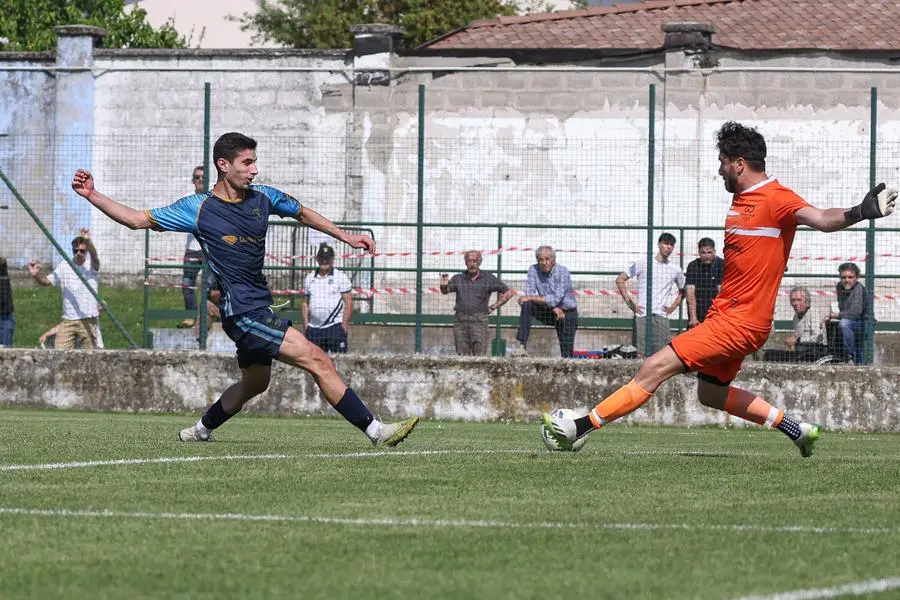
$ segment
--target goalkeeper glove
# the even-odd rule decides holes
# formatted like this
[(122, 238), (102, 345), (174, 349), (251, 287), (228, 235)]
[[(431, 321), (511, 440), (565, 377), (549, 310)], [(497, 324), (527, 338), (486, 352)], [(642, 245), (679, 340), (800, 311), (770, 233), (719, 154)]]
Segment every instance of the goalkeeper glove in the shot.
[(885, 183), (880, 183), (870, 190), (859, 205), (853, 207), (845, 212), (845, 218), (852, 223), (870, 219), (874, 219), (884, 217), (889, 215), (893, 212), (898, 194), (897, 190), (893, 188), (886, 188)]

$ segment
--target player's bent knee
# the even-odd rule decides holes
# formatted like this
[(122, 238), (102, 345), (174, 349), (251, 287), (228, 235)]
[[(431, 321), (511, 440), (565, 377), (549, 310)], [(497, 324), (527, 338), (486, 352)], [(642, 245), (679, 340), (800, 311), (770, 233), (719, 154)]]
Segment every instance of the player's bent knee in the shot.
[(295, 335), (289, 335), (283, 343), (277, 360), (302, 368), (315, 374), (320, 374), (336, 370), (332, 359), (320, 348), (308, 340), (297, 331)]
[(252, 397), (254, 397), (264, 392), (268, 389), (269, 385), (269, 381), (268, 379), (264, 381), (260, 381), (244, 382), (244, 389), (246, 393)]
[(243, 392), (249, 399), (264, 392), (268, 389), (271, 378), (271, 368), (267, 366), (255, 365), (244, 371), (241, 381)]
[(678, 357), (670, 347), (666, 346), (647, 359), (640, 367), (634, 378), (635, 382), (648, 392), (653, 392), (661, 384), (668, 379), (677, 374), (684, 372), (684, 365)]

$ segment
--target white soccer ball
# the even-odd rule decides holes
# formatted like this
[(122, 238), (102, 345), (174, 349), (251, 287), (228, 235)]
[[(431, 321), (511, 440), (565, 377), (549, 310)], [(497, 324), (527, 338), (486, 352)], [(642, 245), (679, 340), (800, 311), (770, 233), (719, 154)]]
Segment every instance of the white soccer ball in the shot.
[[(551, 451), (567, 451), (578, 452), (586, 444), (587, 436), (580, 438), (573, 443), (571, 448), (562, 448), (541, 424), (541, 437), (547, 449)], [(574, 420), (582, 416), (572, 409), (556, 409), (550, 412), (550, 416)]]

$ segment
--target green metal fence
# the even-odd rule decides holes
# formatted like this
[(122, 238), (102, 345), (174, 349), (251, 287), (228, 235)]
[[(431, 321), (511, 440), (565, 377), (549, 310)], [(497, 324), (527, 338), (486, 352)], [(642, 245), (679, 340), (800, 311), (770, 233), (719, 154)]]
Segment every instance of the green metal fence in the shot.
[[(419, 89), (418, 119), (399, 123), (386, 135), (350, 126), (346, 136), (257, 135), (261, 183), (277, 186), (338, 223), (370, 233), (378, 243), (379, 255), (362, 259), (357, 251), (338, 246), (337, 266), (352, 274), (357, 291), (353, 325), (392, 327), (363, 337), (361, 328), (351, 334), (352, 351), (450, 352), (453, 298), (436, 292), (439, 273), (462, 271), (464, 250), (484, 250), (484, 266), (521, 291), (536, 246), (547, 244), (558, 250), (558, 262), (571, 270), (579, 299), (580, 325), (576, 348), (587, 349), (603, 343), (603, 334), (589, 335), (591, 331), (631, 329), (631, 317), (615, 290), (614, 280), (631, 262), (652, 260), (660, 232), (672, 232), (678, 240), (678, 262), (684, 267), (693, 257), (699, 237), (712, 237), (721, 252), (724, 217), (730, 199), (716, 173), (718, 166), (713, 134), (719, 122), (705, 124), (703, 137), (679, 137), (658, 126), (658, 103), (652, 86), (647, 95), (648, 116), (603, 135), (581, 135), (577, 129), (485, 119), (474, 125), (461, 118), (429, 112), (426, 89)], [(104, 263), (102, 288), (128, 286), (143, 291), (142, 346), (150, 345), (152, 329), (173, 327), (175, 320), (195, 316), (181, 305), (180, 288), (184, 235), (132, 232), (111, 222), (67, 190), (70, 173), (57, 173), (52, 158), (61, 150), (83, 154), (104, 193), (137, 209), (161, 206), (191, 192), (189, 177), (194, 165), (210, 163), (209, 97), (198, 111), (198, 127), (174, 140), (166, 136), (94, 136), (90, 139), (59, 139), (48, 136), (8, 136), (0, 139), (0, 167), (10, 181), (0, 198), (11, 209), (0, 213), (0, 252), (20, 271), (31, 258), (53, 266), (78, 228), (90, 225)], [(819, 207), (856, 205), (874, 180), (897, 180), (900, 143), (878, 138), (877, 91), (871, 89), (871, 111), (858, 117), (870, 126), (866, 134), (838, 139), (809, 139), (800, 132), (782, 132), (775, 123), (756, 122), (769, 141), (768, 172)], [(900, 330), (898, 229), (890, 219), (876, 224), (861, 224), (838, 234), (798, 231), (783, 289), (799, 283), (808, 286), (819, 305), (831, 303), (840, 262), (856, 261), (864, 271), (880, 332)], [(270, 228), (266, 274), (287, 316), (298, 318), (302, 278), (313, 268), (312, 256), (321, 236), (304, 228), (280, 223)], [(495, 352), (501, 354), (519, 315), (514, 303), (492, 318)], [(785, 329), (792, 314), (785, 294), (776, 308), (776, 327)], [(26, 204), (62, 244), (55, 248), (29, 214)], [(684, 328), (687, 314), (684, 304), (672, 328)], [(109, 345), (128, 346), (124, 332)], [(201, 327), (199, 346), (203, 346), (205, 327)]]

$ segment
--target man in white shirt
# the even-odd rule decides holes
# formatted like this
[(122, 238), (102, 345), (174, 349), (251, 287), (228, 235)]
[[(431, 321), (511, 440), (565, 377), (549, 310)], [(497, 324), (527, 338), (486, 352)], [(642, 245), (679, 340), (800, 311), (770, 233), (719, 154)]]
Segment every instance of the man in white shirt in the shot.
[[(56, 285), (61, 288), (63, 308), (62, 321), (58, 327), (55, 345), (56, 349), (75, 349), (77, 343), (83, 348), (98, 348), (98, 319), (99, 313), (97, 300), (85, 286), (66, 261), (61, 261), (49, 276), (44, 276), (37, 261), (31, 261), (28, 266), (31, 274), (37, 283), (44, 286)], [(99, 288), (98, 275), (100, 263), (94, 244), (90, 238), (88, 229), (84, 228), (77, 237), (72, 240), (73, 262), (95, 292)], [(89, 254), (91, 263), (86, 262)]]
[[(633, 338), (640, 357), (651, 355), (671, 341), (672, 337), (669, 319), (669, 315), (676, 310), (682, 301), (685, 278), (681, 268), (668, 260), (677, 241), (671, 233), (663, 233), (658, 240), (658, 252), (653, 263), (652, 280), (652, 303), (649, 313), (651, 331), (649, 343), (646, 339), (647, 323), (647, 295), (646, 266), (644, 262), (633, 262), (627, 270), (619, 275), (616, 280), (617, 289), (627, 305), (634, 313)], [(625, 281), (635, 277), (637, 282), (638, 300), (634, 300), (626, 288)]]
[(348, 277), (342, 272), (334, 267), (334, 251), (332, 247), (323, 243), (319, 248), (316, 257), (319, 268), (307, 276), (304, 285), (304, 292), (306, 299), (302, 307), (303, 326), (307, 339), (327, 352), (344, 353), (348, 351), (347, 338), (352, 310), (352, 285)]

